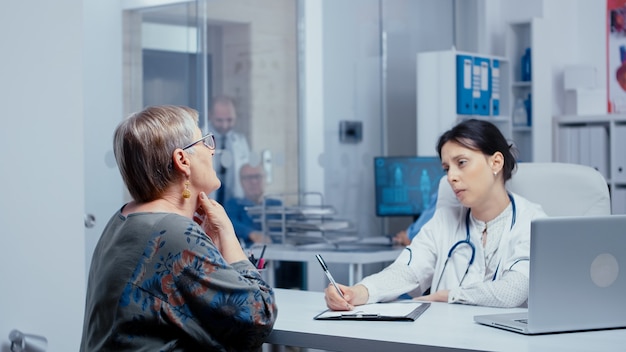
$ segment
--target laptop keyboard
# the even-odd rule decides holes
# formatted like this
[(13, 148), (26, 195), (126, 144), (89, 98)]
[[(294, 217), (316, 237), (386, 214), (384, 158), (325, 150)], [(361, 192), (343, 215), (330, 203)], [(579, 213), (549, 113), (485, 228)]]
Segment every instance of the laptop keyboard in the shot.
[(527, 324), (528, 323), (528, 319), (518, 319), (514, 321), (524, 324)]

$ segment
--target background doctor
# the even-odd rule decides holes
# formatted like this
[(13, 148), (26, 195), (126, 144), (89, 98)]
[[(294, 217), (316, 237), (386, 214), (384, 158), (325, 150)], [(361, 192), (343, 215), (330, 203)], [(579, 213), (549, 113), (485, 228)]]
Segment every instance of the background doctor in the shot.
[(215, 199), (221, 204), (224, 204), (227, 200), (233, 197), (244, 197), (243, 191), (236, 172), (245, 164), (249, 162), (250, 154), (250, 148), (246, 136), (233, 130), (237, 120), (237, 116), (234, 103), (230, 97), (224, 96), (219, 96), (214, 98), (211, 111), (209, 116), (210, 130), (214, 133), (217, 147), (221, 151), (216, 153), (214, 166), (222, 185), (211, 197)]
[(346, 299), (340, 296), (332, 286), (325, 289), (326, 306), (335, 310), (345, 310), (361, 304), (393, 300), (406, 292), (415, 297), (431, 288), (431, 295), (417, 297), (423, 300), (502, 307), (525, 306), (528, 295), (528, 286), (530, 239), (530, 224), (533, 219), (546, 216), (541, 207), (516, 194), (507, 193), (505, 182), (510, 179), (516, 166), (514, 147), (509, 145), (496, 126), (487, 121), (471, 119), (462, 122), (443, 134), (438, 141), (437, 150), (450, 185), (460, 204), (448, 204), (437, 209), (432, 219), (423, 226), (418, 235), (390, 266), (378, 273), (368, 276), (354, 286), (339, 285)]

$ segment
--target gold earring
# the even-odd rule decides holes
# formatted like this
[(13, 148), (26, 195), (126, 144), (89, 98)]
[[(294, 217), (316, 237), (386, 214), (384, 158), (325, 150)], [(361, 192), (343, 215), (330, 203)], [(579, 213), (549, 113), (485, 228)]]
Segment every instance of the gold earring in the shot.
[(191, 197), (191, 193), (189, 189), (189, 187), (190, 183), (189, 180), (185, 181), (185, 188), (182, 193), (182, 197), (185, 199), (187, 199)]

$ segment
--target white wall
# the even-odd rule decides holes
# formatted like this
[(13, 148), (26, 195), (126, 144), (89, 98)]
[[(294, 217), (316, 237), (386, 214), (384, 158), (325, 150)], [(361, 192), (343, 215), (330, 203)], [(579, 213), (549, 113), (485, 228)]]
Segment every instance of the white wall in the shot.
[(563, 114), (564, 109), (563, 72), (565, 67), (569, 65), (588, 65), (594, 67), (598, 73), (598, 87), (602, 88), (606, 87), (606, 2), (595, 0), (521, 0), (509, 1), (497, 4), (498, 0), (482, 0), (487, 2), (488, 6), (501, 6), (501, 19), (506, 23), (527, 20), (533, 17), (540, 17), (545, 19), (549, 28), (549, 33), (544, 33), (551, 45), (550, 59), (553, 79), (552, 84), (553, 97), (552, 108), (552, 116)]
[[(381, 22), (385, 37), (383, 44), (384, 59), (383, 84), (382, 97), (383, 101), (382, 130), (382, 148), (380, 155), (413, 155), (417, 147), (417, 137), (415, 132), (417, 127), (417, 104), (415, 99), (417, 87), (417, 68), (416, 52), (448, 50), (454, 46), (454, 3), (459, 1), (445, 0), (383, 0), (381, 8)], [(408, 227), (413, 221), (412, 216), (390, 217), (383, 220), (383, 233), (394, 234)], [(433, 144), (429, 149), (429, 155), (437, 155)]]
[(0, 240), (0, 278), (2, 289), (0, 296), (0, 351), (9, 351), (8, 333), (15, 328), (23, 332), (44, 335), (49, 339), (49, 351), (77, 351), (82, 330), (85, 284), (83, 213), (84, 209), (83, 155), (83, 67), (82, 0), (36, 1), (3, 1), (0, 13), (0, 47), (2, 51), (0, 62), (0, 98), (2, 125), (0, 129), (0, 149), (3, 153), (0, 180), (4, 190), (0, 199), (0, 222), (2, 229)]
[(113, 132), (116, 126), (123, 119), (122, 94), (122, 17), (119, 1), (84, 1), (84, 25), (83, 29), (84, 45), (84, 69), (83, 90), (84, 100), (85, 181), (85, 213), (93, 214), (96, 218), (95, 227), (85, 229), (85, 239), (86, 243), (85, 256), (88, 271), (93, 251), (102, 232), (111, 215), (123, 204), (125, 188), (116, 164), (112, 148)]
[(323, 59), (324, 52), (323, 41), (323, 2), (300, 0), (301, 13), (299, 15), (303, 25), (303, 41), (300, 45), (299, 52), (302, 56), (299, 74), (301, 75), (299, 86), (300, 93), (299, 97), (300, 101), (299, 142), (300, 167), (299, 178), (299, 185), (304, 190), (312, 192), (324, 192), (325, 187), (323, 169), (320, 162), (320, 156), (324, 154), (325, 146), (320, 140), (324, 133), (325, 124), (323, 119), (324, 103), (324, 81), (322, 73), (324, 68)]
[[(323, 9), (316, 19), (317, 23), (312, 23), (313, 18), (306, 14), (307, 28), (323, 29), (323, 52), (321, 68), (322, 89), (319, 93), (323, 102), (323, 115), (308, 115), (309, 119), (321, 120), (324, 127), (322, 136), (317, 130), (305, 132), (311, 142), (323, 144), (323, 155), (308, 155), (307, 164), (320, 163), (324, 171), (323, 178), (325, 201), (339, 210), (340, 215), (354, 222), (358, 228), (358, 236), (378, 236), (404, 228), (412, 221), (406, 218), (401, 227), (386, 229), (382, 219), (375, 216), (373, 184), (373, 157), (380, 155), (409, 155), (415, 152), (415, 107), (415, 53), (420, 51), (449, 49), (452, 45), (452, 1), (430, 0), (413, 1), (345, 0), (323, 1)], [(361, 121), (363, 125), (363, 140), (357, 144), (339, 143), (339, 123), (343, 120)], [(303, 103), (310, 108), (309, 99), (318, 99), (314, 92), (307, 92)], [(306, 47), (304, 51), (319, 55), (315, 48)], [(320, 78), (314, 71), (305, 80)], [(306, 175), (310, 172), (305, 168), (302, 173)]]
[(597, 0), (551, 0), (544, 3), (545, 18), (549, 20), (549, 24), (551, 28), (552, 58), (553, 88), (553, 117), (563, 114), (565, 110), (565, 100), (563, 86), (563, 74), (565, 66), (574, 65), (587, 65), (595, 68), (598, 74), (597, 79), (597, 88), (607, 88), (606, 35), (606, 2)]
[[(388, 155), (408, 155), (415, 152), (417, 144), (415, 133), (417, 123), (415, 117), (417, 112), (416, 99), (416, 53), (427, 51), (449, 50), (454, 44), (454, 6), (452, 0), (387, 0), (382, 2), (381, 12), (382, 28), (385, 34), (384, 49), (384, 89), (383, 96), (385, 105), (383, 117), (386, 131), (383, 142), (383, 151)], [(431, 154), (435, 155), (435, 146), (431, 146)]]
[[(325, 151), (321, 158), (324, 170), (325, 188), (324, 192), (325, 200), (339, 210), (343, 216), (355, 222), (358, 227), (359, 235), (382, 234), (381, 223), (374, 215), (373, 192), (364, 191), (373, 187), (373, 157), (382, 151), (381, 131), (382, 127), (380, 33), (379, 0), (333, 0), (324, 2), (323, 14), (324, 44), (323, 94), (324, 104), (323, 111), (324, 129), (323, 140)], [(350, 120), (361, 121), (363, 125), (363, 141), (356, 144), (339, 144), (339, 124), (340, 120)]]
[[(0, 279), (3, 283), (0, 298), (0, 351), (9, 352), (8, 335), (12, 329), (44, 336), (49, 339), (48, 352), (78, 351), (82, 332), (86, 279), (84, 215), (88, 204), (106, 209), (93, 230), (93, 244), (111, 213), (122, 204), (123, 187), (112, 156), (111, 145), (113, 127), (122, 119), (121, 66), (121, 11), (119, 1), (93, 1), (71, 0), (26, 2), (15, 0), (3, 3), (0, 13), (0, 44), (3, 54), (0, 64), (0, 102), (3, 107), (0, 147), (5, 153), (0, 181), (6, 187), (0, 202), (0, 223), (3, 229), (0, 239)], [(96, 190), (90, 202), (87, 198), (90, 190)]]

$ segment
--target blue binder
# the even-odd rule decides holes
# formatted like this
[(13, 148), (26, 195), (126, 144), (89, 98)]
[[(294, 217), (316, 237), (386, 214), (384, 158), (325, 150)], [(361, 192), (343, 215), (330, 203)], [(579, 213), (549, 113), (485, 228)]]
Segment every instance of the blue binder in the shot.
[(456, 62), (456, 88), (457, 110), (457, 114), (462, 115), (469, 115), (473, 114), (473, 59), (471, 56), (463, 55), (457, 55)]
[(493, 58), (490, 72), (491, 92), (491, 115), (496, 116), (500, 116), (500, 105), (499, 107), (500, 99), (500, 67), (499, 60)]
[(473, 82), (474, 80), (473, 89), (473, 114), (487, 116), (490, 114), (490, 84), (489, 80), (490, 60), (486, 58), (478, 57), (474, 57), (474, 75)]

